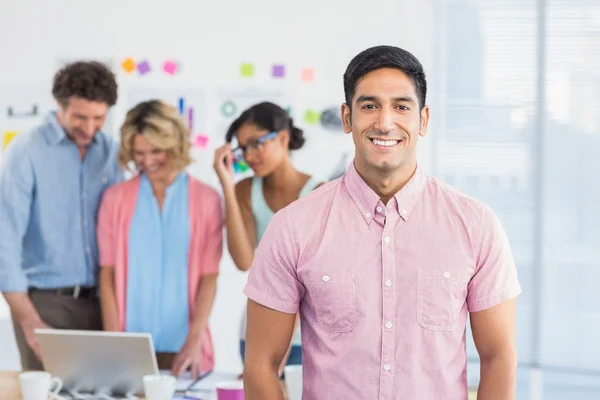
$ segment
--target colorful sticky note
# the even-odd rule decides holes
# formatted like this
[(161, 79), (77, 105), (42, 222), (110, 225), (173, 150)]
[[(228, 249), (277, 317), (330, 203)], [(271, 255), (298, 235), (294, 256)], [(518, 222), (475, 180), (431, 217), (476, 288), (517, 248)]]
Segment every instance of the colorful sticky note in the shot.
[(241, 76), (244, 77), (253, 77), (254, 75), (254, 65), (250, 63), (245, 63), (241, 65)]
[(150, 72), (151, 68), (149, 62), (146, 60), (144, 60), (138, 64), (137, 65), (137, 69), (140, 74), (140, 75), (144, 75)]
[(301, 80), (304, 82), (313, 82), (314, 80), (314, 69), (310, 68), (303, 68), (301, 71)]
[(312, 110), (308, 110), (305, 112), (304, 121), (308, 124), (317, 125), (320, 121), (321, 116), (319, 112)]
[(194, 147), (202, 148), (206, 148), (208, 144), (209, 138), (208, 136), (201, 134), (199, 134), (195, 136), (194, 141)]
[(285, 76), (285, 67), (282, 65), (274, 65), (272, 71), (272, 76), (277, 78), (281, 78)]
[(136, 64), (132, 57), (128, 57), (130, 58), (126, 58), (121, 64), (122, 69), (126, 72), (129, 73), (133, 72), (136, 68)]
[(14, 138), (18, 133), (17, 131), (5, 131), (3, 135), (3, 149), (6, 149), (8, 145)]
[(179, 69), (179, 65), (177, 62), (171, 61), (165, 61), (163, 65), (163, 71), (168, 74), (170, 75), (174, 75), (178, 70)]
[(188, 129), (191, 131), (193, 131), (194, 114), (194, 110), (191, 106), (188, 110), (188, 116), (187, 114), (188, 122)]

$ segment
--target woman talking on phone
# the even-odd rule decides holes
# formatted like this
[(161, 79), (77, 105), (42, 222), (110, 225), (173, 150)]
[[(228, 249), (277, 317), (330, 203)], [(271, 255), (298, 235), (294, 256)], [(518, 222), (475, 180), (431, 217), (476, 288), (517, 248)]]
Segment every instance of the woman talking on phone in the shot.
[[(223, 188), (225, 203), (228, 248), (232, 258), (238, 269), (245, 271), (250, 269), (254, 256), (254, 252), (270, 220), (275, 213), (319, 186), (319, 182), (294, 167), (290, 158), (290, 151), (300, 149), (305, 141), (302, 130), (296, 127), (286, 111), (277, 105), (269, 102), (264, 102), (255, 105), (244, 111), (231, 125), (226, 134), (226, 144), (215, 151), (214, 167)], [(300, 327), (297, 322), (287, 359), (281, 367), (280, 372), (284, 365), (296, 365), (302, 363)], [(241, 160), (246, 162), (254, 173), (253, 177), (241, 180), (236, 185), (234, 175), (234, 160)], [(245, 351), (245, 339), (246, 315), (244, 311), (240, 335), (240, 351), (243, 362)], [(240, 145), (232, 150), (231, 143), (235, 136)]]

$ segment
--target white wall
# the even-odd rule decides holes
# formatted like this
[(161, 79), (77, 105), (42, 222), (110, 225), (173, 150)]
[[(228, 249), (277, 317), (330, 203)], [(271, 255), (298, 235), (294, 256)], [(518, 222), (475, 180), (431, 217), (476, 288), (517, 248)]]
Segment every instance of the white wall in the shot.
[[(349, 60), (360, 51), (372, 45), (389, 44), (405, 47), (421, 59), (427, 71), (432, 70), (433, 1), (386, 0), (370, 3), (353, 0), (304, 0), (291, 3), (271, 0), (224, 2), (129, 0), (82, 1), (78, 0), (2, 0), (0, 15), (1, 36), (0, 93), (0, 132), (15, 127), (7, 125), (4, 107), (16, 98), (31, 96), (31, 101), (42, 101), (36, 93), (49, 92), (53, 73), (64, 61), (80, 58), (94, 58), (110, 61), (118, 71), (120, 102), (114, 110), (109, 128), (115, 135), (127, 108), (143, 87), (158, 93), (171, 93), (174, 89), (191, 96), (202, 97), (204, 120), (199, 122), (212, 138), (209, 149), (195, 152), (197, 163), (191, 172), (212, 184), (218, 182), (209, 167), (213, 148), (222, 142), (224, 122), (218, 112), (223, 90), (232, 90), (239, 94), (249, 88), (258, 93), (277, 92), (291, 98), (295, 120), (301, 121), (303, 110), (331, 105), (339, 106), (343, 100), (342, 75)], [(211, 319), (216, 348), (217, 369), (239, 372), (238, 341), (239, 322), (245, 300), (241, 293), (246, 277), (236, 269), (225, 251), (216, 302)], [(306, 127), (307, 147), (295, 155), (295, 162), (301, 168), (323, 178), (332, 169), (343, 151), (352, 151), (351, 137), (338, 134), (332, 134), (310, 125)], [(148, 58), (157, 70), (158, 62), (174, 57), (182, 63), (181, 73), (173, 78), (157, 72), (143, 77), (127, 75), (119, 68), (120, 61), (129, 56), (139, 59)], [(268, 77), (272, 63), (284, 63), (291, 75), (279, 83)], [(0, 334), (0, 355), (14, 354), (14, 340), (3, 330)], [(298, 75), (299, 68), (314, 67), (317, 80), (312, 84), (301, 84)], [(257, 77), (249, 80), (240, 78), (239, 69), (241, 62), (255, 63)], [(431, 164), (429, 138), (421, 143), (421, 160), (426, 169)], [(9, 365), (0, 364), (0, 368), (15, 369), (19, 367), (13, 358)], [(0, 319), (8, 315), (0, 303)], [(21, 121), (23, 130), (31, 122)]]

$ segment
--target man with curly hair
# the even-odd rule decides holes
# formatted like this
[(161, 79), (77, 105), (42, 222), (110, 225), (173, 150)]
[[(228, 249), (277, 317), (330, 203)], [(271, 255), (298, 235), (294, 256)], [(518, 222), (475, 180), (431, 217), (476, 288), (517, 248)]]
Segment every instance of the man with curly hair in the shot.
[(48, 115), (44, 123), (31, 131), (17, 136), (8, 147), (0, 174), (0, 288), (11, 310), (23, 370), (42, 369), (38, 344), (33, 331), (38, 328), (102, 330), (101, 317), (97, 295), (98, 250), (96, 244), (96, 215), (101, 197), (105, 189), (122, 178), (116, 160), (118, 145), (110, 136), (101, 131), (109, 110), (117, 102), (117, 84), (113, 73), (104, 64), (92, 62), (75, 62), (64, 67), (55, 75), (52, 92), (59, 110)]

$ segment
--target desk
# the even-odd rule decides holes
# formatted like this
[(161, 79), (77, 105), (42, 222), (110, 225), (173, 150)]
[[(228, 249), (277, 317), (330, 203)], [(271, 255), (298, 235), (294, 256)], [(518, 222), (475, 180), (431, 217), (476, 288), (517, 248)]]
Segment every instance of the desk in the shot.
[[(20, 386), (18, 378), (18, 372), (0, 372), (0, 388), (1, 400), (22, 400), (21, 397)], [(476, 392), (469, 392), (469, 400), (476, 400)], [(285, 384), (281, 385), (285, 388)]]
[(18, 378), (18, 372), (0, 372), (0, 398), (3, 400), (21, 400), (21, 395), (20, 386)]
[[(19, 372), (4, 372), (0, 371), (0, 400), (22, 400), (21, 395), (20, 385), (18, 377)], [(285, 392), (285, 385), (282, 381), (282, 386)]]

